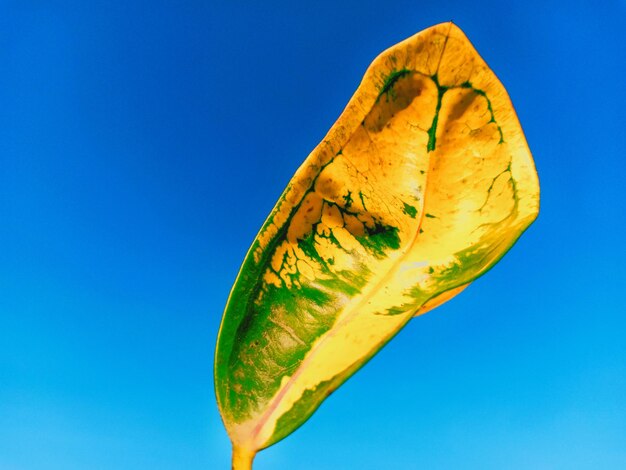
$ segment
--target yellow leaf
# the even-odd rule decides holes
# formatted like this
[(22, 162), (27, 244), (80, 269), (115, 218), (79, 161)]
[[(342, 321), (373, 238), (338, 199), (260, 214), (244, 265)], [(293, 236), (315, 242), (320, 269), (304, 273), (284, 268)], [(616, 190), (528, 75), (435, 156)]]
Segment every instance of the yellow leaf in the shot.
[(250, 462), (255, 452), (283, 438), (307, 420), (324, 399), (389, 341), (412, 317), (440, 305), (494, 265), (538, 215), (539, 186), (532, 158), (506, 91), (457, 26), (449, 22), (429, 28), (383, 52), (369, 67), (358, 89), (331, 130), (295, 174), (252, 245), (231, 292), (219, 334), (215, 368), (216, 391), (222, 416), (238, 457)]

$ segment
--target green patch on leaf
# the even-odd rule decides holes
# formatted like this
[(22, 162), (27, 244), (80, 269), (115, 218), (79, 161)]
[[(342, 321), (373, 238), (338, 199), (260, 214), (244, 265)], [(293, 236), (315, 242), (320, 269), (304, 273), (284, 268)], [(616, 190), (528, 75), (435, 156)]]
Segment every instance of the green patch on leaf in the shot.
[(412, 218), (415, 218), (417, 214), (417, 209), (413, 206), (406, 203), (404, 203), (404, 205), (403, 212), (408, 215)]
[(388, 226), (376, 221), (373, 228), (366, 227), (366, 234), (362, 236), (356, 237), (360, 244), (378, 258), (385, 257), (388, 250), (397, 250), (400, 246), (400, 239), (398, 233), (399, 231), (397, 227)]

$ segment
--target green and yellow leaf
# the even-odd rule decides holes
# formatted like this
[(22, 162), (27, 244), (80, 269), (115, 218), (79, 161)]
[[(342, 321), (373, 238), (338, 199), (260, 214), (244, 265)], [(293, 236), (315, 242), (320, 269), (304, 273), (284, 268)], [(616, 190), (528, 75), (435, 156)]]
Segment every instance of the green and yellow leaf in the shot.
[(447, 22), (425, 30), (383, 52), (369, 67), (358, 89), (331, 130), (299, 168), (251, 246), (230, 295), (219, 334), (215, 366), (216, 393), (223, 419), (237, 454), (251, 460), (254, 453), (282, 439), (306, 421), (324, 399), (388, 342), (410, 319), (447, 301), (497, 262), (538, 215), (539, 185), (532, 158), (507, 92), (458, 27)]

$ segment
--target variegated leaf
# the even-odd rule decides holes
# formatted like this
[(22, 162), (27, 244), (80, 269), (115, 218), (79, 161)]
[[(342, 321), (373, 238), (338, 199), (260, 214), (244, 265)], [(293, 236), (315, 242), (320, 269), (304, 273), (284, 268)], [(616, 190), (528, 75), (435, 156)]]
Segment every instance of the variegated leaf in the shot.
[(219, 334), (215, 366), (216, 393), (223, 419), (235, 449), (235, 467), (247, 468), (256, 452), (282, 439), (307, 420), (324, 399), (388, 342), (410, 319), (448, 300), (497, 262), (538, 215), (539, 188), (532, 158), (507, 92), (458, 27), (447, 23), (429, 28), (385, 51), (373, 62), (340, 118), (295, 174), (249, 250), (230, 295)]

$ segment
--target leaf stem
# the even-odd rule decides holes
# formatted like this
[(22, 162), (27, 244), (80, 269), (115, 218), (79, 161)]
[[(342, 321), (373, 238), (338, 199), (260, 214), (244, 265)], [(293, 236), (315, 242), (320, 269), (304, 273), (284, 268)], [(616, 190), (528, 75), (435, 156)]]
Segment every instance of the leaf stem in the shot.
[(232, 460), (232, 470), (252, 470), (252, 463), (255, 456), (255, 452), (239, 446), (233, 445)]

